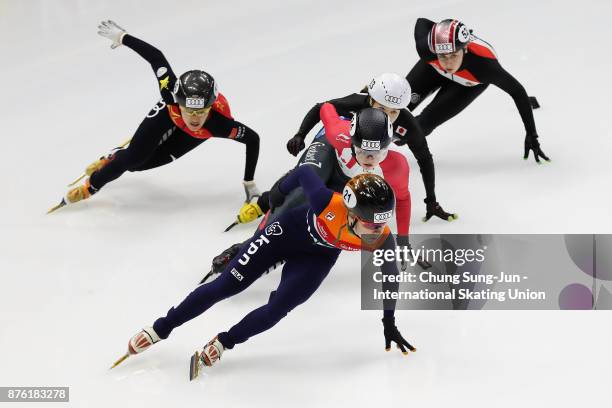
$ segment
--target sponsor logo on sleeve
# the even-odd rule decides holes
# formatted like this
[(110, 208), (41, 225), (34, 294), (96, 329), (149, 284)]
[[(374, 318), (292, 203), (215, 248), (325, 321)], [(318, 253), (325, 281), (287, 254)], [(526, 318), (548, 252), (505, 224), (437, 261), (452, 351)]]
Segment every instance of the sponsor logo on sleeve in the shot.
[(277, 221), (267, 226), (265, 230), (265, 234), (268, 236), (276, 236), (281, 235), (283, 234), (283, 230), (279, 222)]
[(167, 68), (165, 67), (160, 67), (156, 72), (157, 77), (160, 78), (167, 72)]
[(242, 281), (243, 279), (243, 275), (239, 273), (236, 269), (237, 268), (232, 268), (231, 273), (238, 281)]
[(331, 211), (329, 211), (325, 216), (325, 218), (329, 221), (333, 221), (331, 220), (335, 219), (335, 214)]
[(162, 98), (152, 109), (146, 116), (147, 118), (151, 118), (155, 117), (158, 113), (166, 107), (166, 103), (165, 103)]
[(327, 239), (328, 235), (328, 234), (326, 231), (325, 225), (324, 225), (323, 221), (318, 218), (315, 218), (315, 224), (317, 233), (325, 240)]
[(347, 143), (350, 142), (350, 137), (342, 133), (341, 133), (336, 136), (336, 140)]

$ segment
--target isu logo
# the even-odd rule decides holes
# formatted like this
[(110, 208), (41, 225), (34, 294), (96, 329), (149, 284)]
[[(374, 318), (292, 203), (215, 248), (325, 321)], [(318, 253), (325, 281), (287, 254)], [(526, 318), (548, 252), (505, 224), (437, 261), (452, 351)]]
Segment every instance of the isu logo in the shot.
[(261, 247), (265, 244), (269, 244), (270, 242), (264, 235), (260, 235), (260, 237), (250, 243), (248, 248), (243, 254), (238, 261), (243, 266), (247, 265), (250, 259), (250, 256), (254, 255), (258, 250)]
[(390, 102), (390, 103), (399, 105), (401, 102), (401, 98), (399, 97), (394, 96), (390, 95), (385, 95), (385, 101)]

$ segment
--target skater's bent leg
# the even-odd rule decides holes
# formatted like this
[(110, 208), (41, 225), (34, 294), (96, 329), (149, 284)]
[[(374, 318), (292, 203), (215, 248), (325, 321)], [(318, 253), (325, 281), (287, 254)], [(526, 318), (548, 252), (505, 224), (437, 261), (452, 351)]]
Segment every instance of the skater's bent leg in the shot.
[(222, 300), (230, 297), (242, 291), (252, 284), (262, 273), (249, 275), (243, 274), (243, 278), (240, 282), (235, 276), (231, 274), (231, 268), (227, 268), (216, 280), (199, 286), (194, 290), (177, 306), (170, 309), (165, 317), (162, 317), (156, 320), (153, 326), (156, 333), (163, 339), (167, 338), (173, 329), (198, 316), (204, 312), (216, 303)]
[(269, 329), (275, 325), (293, 309), (307, 300), (318, 288), (329, 272), (336, 260), (339, 252), (332, 252), (321, 256), (312, 256), (307, 259), (290, 259), (284, 266), (281, 281), (276, 291), (272, 292), (267, 304), (249, 313), (238, 323), (228, 331), (219, 334), (219, 339), (225, 348), (230, 349), (236, 344), (243, 343), (251, 337)]
[(487, 85), (479, 85), (472, 87), (466, 87), (455, 83), (449, 82), (442, 87), (430, 104), (426, 106), (420, 114), (416, 118), (426, 137), (437, 127), (458, 114), (474, 101), (487, 87)]
[(120, 177), (123, 173), (144, 163), (154, 152), (158, 147), (164, 133), (173, 127), (173, 124), (167, 115), (161, 114), (156, 115), (158, 116), (145, 118), (138, 128), (131, 140), (129, 146), (114, 153), (109, 163), (91, 175), (90, 180), (90, 185), (96, 189), (100, 189), (106, 184)]
[(137, 166), (133, 166), (128, 170), (132, 172), (147, 170), (163, 166), (174, 161), (201, 144), (208, 139), (200, 139), (192, 137), (187, 137), (183, 132), (176, 130), (174, 133), (161, 143), (151, 156)]
[(410, 85), (411, 89), (411, 100), (408, 106), (408, 110), (412, 111), (420, 105), (422, 101), (441, 87), (446, 81), (448, 80), (436, 72), (435, 69), (423, 60), (419, 60), (407, 75), (406, 78)]
[(216, 280), (199, 286), (194, 290), (177, 306), (170, 309), (165, 317), (158, 318), (153, 326), (157, 334), (163, 339), (167, 338), (173, 329), (198, 316), (218, 302), (239, 293), (247, 288), (269, 268), (277, 262), (283, 259), (285, 249), (282, 236), (266, 236), (256, 233), (241, 249)]

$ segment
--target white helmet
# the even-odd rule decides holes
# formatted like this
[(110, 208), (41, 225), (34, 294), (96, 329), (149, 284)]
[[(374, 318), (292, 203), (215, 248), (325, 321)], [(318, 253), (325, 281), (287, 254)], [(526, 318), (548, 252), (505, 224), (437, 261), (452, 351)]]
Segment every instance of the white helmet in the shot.
[(402, 109), (407, 107), (410, 101), (411, 95), (411, 89), (407, 80), (403, 77), (395, 73), (384, 73), (372, 79), (367, 88), (369, 96), (375, 101), (386, 107), (393, 109)]

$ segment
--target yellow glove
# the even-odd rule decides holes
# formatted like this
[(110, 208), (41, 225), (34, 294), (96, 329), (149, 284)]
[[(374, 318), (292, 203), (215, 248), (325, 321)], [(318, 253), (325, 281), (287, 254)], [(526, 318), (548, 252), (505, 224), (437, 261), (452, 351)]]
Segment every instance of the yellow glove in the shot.
[(253, 202), (254, 203), (244, 203), (238, 214), (238, 221), (243, 224), (251, 222), (255, 220), (259, 217), (263, 215), (263, 213), (261, 209), (257, 203)]

